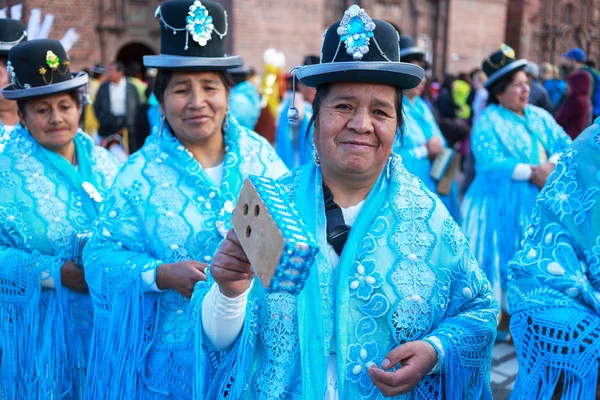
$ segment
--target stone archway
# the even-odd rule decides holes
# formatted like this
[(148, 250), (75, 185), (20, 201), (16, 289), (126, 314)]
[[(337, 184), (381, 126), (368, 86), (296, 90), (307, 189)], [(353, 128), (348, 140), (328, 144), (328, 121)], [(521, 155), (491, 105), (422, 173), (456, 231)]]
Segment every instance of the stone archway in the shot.
[(126, 67), (130, 64), (134, 62), (138, 62), (142, 67), (143, 72), (145, 72), (145, 69), (143, 65), (143, 56), (148, 55), (154, 55), (155, 53), (152, 49), (145, 44), (137, 42), (131, 42), (123, 45), (117, 53), (116, 60), (121, 61)]

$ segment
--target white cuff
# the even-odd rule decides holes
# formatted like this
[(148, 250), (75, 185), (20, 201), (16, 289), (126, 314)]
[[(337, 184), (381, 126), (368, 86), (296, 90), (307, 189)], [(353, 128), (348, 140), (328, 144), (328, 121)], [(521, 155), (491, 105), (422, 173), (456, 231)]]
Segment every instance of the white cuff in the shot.
[(55, 282), (50, 272), (51, 271), (46, 270), (41, 272), (41, 284), (43, 288), (51, 289), (55, 289)]
[(202, 324), (206, 346), (210, 349), (218, 352), (226, 350), (234, 344), (242, 330), (246, 312), (246, 307), (249, 293), (253, 286), (253, 281), (246, 291), (239, 296), (234, 298), (230, 298), (226, 296), (221, 292), (217, 283), (214, 283), (205, 297), (202, 306)]
[(163, 292), (157, 287), (156, 282), (156, 270), (157, 269), (153, 268), (142, 272), (142, 278), (143, 282), (146, 284), (146, 291)]
[(427, 374), (429, 375), (436, 374), (434, 373), (442, 372), (442, 366), (444, 365), (445, 357), (445, 353), (442, 345), (440, 340), (436, 337), (435, 336), (432, 336), (428, 337), (429, 341), (435, 346), (438, 354), (438, 361), (431, 371)]
[(553, 164), (555, 165), (557, 164), (559, 159), (562, 155), (562, 153), (555, 153), (549, 158), (548, 162)]
[(414, 153), (416, 158), (418, 159), (422, 159), (428, 157), (429, 154), (428, 149), (425, 145), (423, 145), (414, 149)]
[(530, 178), (532, 174), (532, 169), (531, 165), (523, 163), (518, 163), (513, 171), (512, 178), (513, 180), (522, 181), (528, 181)]

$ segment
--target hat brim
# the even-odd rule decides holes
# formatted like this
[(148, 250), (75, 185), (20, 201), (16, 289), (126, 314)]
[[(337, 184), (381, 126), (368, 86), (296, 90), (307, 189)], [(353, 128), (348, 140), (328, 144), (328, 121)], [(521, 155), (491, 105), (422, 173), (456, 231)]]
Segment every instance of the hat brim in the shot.
[(212, 57), (194, 57), (178, 56), (159, 54), (161, 55), (143, 56), (144, 66), (161, 70), (202, 71), (226, 70), (244, 65), (240, 56)]
[(251, 73), (251, 69), (246, 67), (241, 66), (243, 67), (238, 67), (232, 68), (227, 70), (228, 73), (232, 75), (247, 75)]
[(513, 62), (503, 67), (495, 72), (489, 76), (487, 81), (485, 82), (484, 87), (488, 88), (493, 85), (496, 81), (507, 74), (520, 69), (524, 69), (528, 62), (526, 59), (521, 59)]
[(574, 55), (566, 53), (562, 54), (561, 53), (561, 57), (566, 59), (575, 61), (580, 62), (584, 62), (585, 60), (574, 56)]
[(420, 84), (423, 79), (425, 72), (421, 67), (413, 64), (397, 62), (365, 62), (357, 61), (355, 62), (338, 62), (318, 64), (301, 67), (297, 70), (295, 74), (302, 84), (312, 87), (316, 87), (322, 84), (338, 82), (351, 82), (381, 84), (391, 85), (406, 90), (414, 88)]
[(84, 72), (81, 72), (77, 74), (72, 74), (72, 78), (70, 80), (53, 84), (37, 87), (33, 87), (25, 89), (23, 88), (16, 88), (12, 83), (2, 88), (2, 94), (6, 100), (28, 100), (36, 98), (45, 97), (52, 95), (59, 94), (77, 89), (87, 84), (89, 80), (88, 74)]
[(402, 49), (400, 51), (400, 56), (401, 58), (409, 56), (425, 56), (425, 52), (423, 49), (416, 47), (412, 47), (408, 48)]
[(15, 45), (9, 44), (11, 45), (4, 44), (0, 44), (0, 56), (7, 56), (9, 51)]

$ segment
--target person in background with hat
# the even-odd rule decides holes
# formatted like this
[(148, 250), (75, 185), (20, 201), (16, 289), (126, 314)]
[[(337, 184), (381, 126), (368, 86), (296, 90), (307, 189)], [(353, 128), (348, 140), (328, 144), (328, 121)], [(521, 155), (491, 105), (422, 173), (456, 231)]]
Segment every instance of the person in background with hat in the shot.
[(586, 53), (580, 48), (572, 48), (566, 53), (562, 54), (562, 57), (566, 58), (568, 62), (568, 66), (572, 72), (581, 70), (587, 72), (590, 76), (591, 80), (590, 97), (593, 109), (592, 108), (593, 120), (600, 116), (600, 72), (586, 64)]
[[(17, 44), (27, 40), (27, 34), (25, 26), (21, 21), (7, 18), (2, 18), (0, 21), (0, 88), (4, 87), (10, 83), (10, 77), (7, 71), (8, 53), (11, 48)], [(19, 122), (18, 108), (16, 102), (6, 99), (0, 93), (0, 125), (2, 125), (6, 133), (10, 133)]]
[(229, 105), (230, 113), (242, 127), (253, 130), (259, 118), (261, 111), (261, 98), (257, 88), (250, 80), (253, 74), (253, 70), (243, 66), (227, 70), (232, 79), (234, 85), (229, 96)]
[(81, 88), (87, 84), (88, 77), (86, 73), (72, 74), (66, 53), (59, 41), (40, 39), (13, 46), (8, 55), (8, 68), (11, 84), (1, 89), (4, 99), (17, 102), (21, 122), (4, 143), (0, 159), (0, 279), (2, 286), (0, 298), (0, 397), (6, 399), (37, 399), (46, 398), (81, 399), (84, 389), (86, 364), (93, 320), (92, 304), (85, 279), (81, 251), (100, 209), (101, 204), (117, 173), (116, 161), (106, 150), (94, 145), (90, 137), (78, 128), (82, 98)]
[[(292, 86), (296, 85), (298, 92), (294, 90), (291, 96), (282, 105), (279, 117), (275, 138), (275, 149), (288, 168), (293, 169), (305, 164), (312, 158), (312, 147), (306, 143), (310, 143), (312, 132), (308, 132), (308, 125), (312, 115), (312, 105), (315, 94), (314, 88), (308, 87), (299, 82), (293, 74), (289, 77), (292, 81)], [(307, 55), (304, 60), (304, 65), (313, 65), (319, 63), (319, 57), (312, 55)]]
[(86, 276), (97, 313), (95, 319), (91, 358), (88, 365), (88, 393), (90, 399), (191, 399), (194, 379), (212, 379), (208, 376), (194, 375), (194, 338), (197, 332), (188, 315), (189, 300), (195, 284), (206, 279), (206, 268), (229, 228), (231, 216), (244, 180), (249, 174), (276, 178), (286, 173), (287, 169), (264, 138), (241, 126), (229, 113), (228, 100), (231, 85), (227, 70), (242, 65), (241, 57), (224, 55), (224, 44), (228, 29), (227, 12), (215, 1), (169, 0), (155, 14), (160, 21), (161, 55), (144, 57), (144, 66), (158, 69), (154, 89), (163, 118), (159, 131), (149, 136), (144, 145), (122, 168), (92, 236), (85, 250)]
[(416, 399), (439, 399), (490, 398), (489, 373), (498, 309), (488, 283), (472, 255), (462, 233), (439, 199), (404, 168), (400, 157), (391, 153), (395, 138), (402, 125), (402, 94), (422, 83), (424, 69), (400, 61), (397, 30), (387, 22), (370, 18), (364, 10), (353, 4), (346, 12), (343, 19), (331, 25), (324, 36), (321, 63), (298, 68), (296, 75), (302, 84), (317, 88), (313, 108), (315, 154), (314, 159), (280, 181), (311, 233), (316, 237), (320, 250), (303, 289), (296, 295), (285, 292), (266, 293), (259, 282), (252, 282), (252, 269), (232, 230), (214, 257), (209, 276), (216, 283), (197, 286), (192, 301), (196, 328), (205, 332), (195, 337), (199, 379), (196, 383), (196, 399), (223, 398), (224, 394), (236, 399), (365, 399), (406, 395)]
[[(431, 110), (421, 97), (426, 84), (426, 77), (416, 88), (403, 92), (403, 110), (405, 118), (403, 125), (403, 132), (396, 135), (396, 140), (394, 146), (394, 151), (401, 156), (405, 168), (424, 182), (429, 189), (438, 195), (452, 216), (458, 221), (459, 211), (458, 187), (455, 182), (452, 183), (450, 193), (440, 194), (437, 190), (437, 181), (432, 178), (430, 174), (433, 160), (448, 146)], [(424, 50), (414, 46), (413, 38), (407, 36), (400, 36), (400, 56), (402, 62), (411, 63), (422, 67), (426, 65)]]
[[(565, 132), (548, 112), (538, 107), (528, 104), (530, 92), (529, 80), (524, 70), (528, 60), (517, 60), (513, 49), (503, 44), (500, 50), (492, 54), (484, 60), (482, 69), (489, 76), (485, 84), (489, 92), (489, 103), (480, 116), (471, 134), (471, 146), (475, 161), (475, 178), (466, 193), (461, 209), (462, 227), (478, 261), (493, 286), (495, 296), (506, 311), (505, 294), (508, 262), (520, 248), (521, 239), (529, 222), (535, 200), (562, 152), (567, 148), (571, 141)], [(500, 324), (499, 340), (508, 340), (508, 315), (503, 312)]]
[(539, 80), (539, 69), (537, 64), (533, 62), (529, 61), (525, 67), (524, 70), (527, 75), (529, 81), (530, 87), (530, 91), (529, 104), (540, 107), (547, 111), (551, 113), (553, 109), (551, 101), (548, 93), (544, 87)]

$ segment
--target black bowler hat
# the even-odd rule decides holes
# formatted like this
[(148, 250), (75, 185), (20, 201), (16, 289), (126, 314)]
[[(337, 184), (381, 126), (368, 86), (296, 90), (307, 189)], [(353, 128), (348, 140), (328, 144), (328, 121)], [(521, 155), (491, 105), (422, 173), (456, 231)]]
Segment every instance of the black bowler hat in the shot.
[(486, 88), (490, 88), (499, 78), (519, 69), (524, 69), (527, 64), (527, 60), (525, 59), (516, 60), (516, 55), (514, 50), (509, 46), (505, 44), (502, 44), (499, 50), (487, 57), (482, 64), (482, 69), (488, 77), (488, 79), (484, 85)]
[(249, 75), (252, 71), (252, 69), (244, 65), (243, 64), (243, 59), (242, 61), (242, 65), (232, 68), (228, 69), (227, 71), (230, 75), (234, 76), (239, 75)]
[(425, 56), (425, 51), (422, 49), (415, 46), (414, 41), (411, 36), (402, 35), (399, 40), (401, 61), (406, 62), (413, 59), (423, 59)]
[(7, 67), (11, 83), (2, 89), (3, 96), (9, 100), (26, 100), (70, 91), (80, 88), (88, 83), (88, 75), (84, 72), (77, 74), (71, 74), (70, 67), (66, 52), (59, 41), (46, 39), (40, 39), (18, 44), (9, 51)]
[(316, 87), (323, 83), (344, 82), (354, 82), (384, 84), (395, 86), (404, 90), (416, 87), (422, 80), (424, 76), (424, 71), (420, 66), (400, 62), (399, 35), (395, 28), (389, 23), (382, 20), (371, 19), (364, 10), (354, 4), (346, 11), (342, 20), (331, 25), (325, 33), (319, 64), (305, 66), (298, 69), (296, 75), (300, 81), (307, 86)]
[(226, 70), (243, 65), (240, 56), (227, 56), (224, 52), (224, 39), (228, 32), (227, 13), (219, 3), (209, 0), (172, 0), (157, 8), (155, 15), (160, 18), (160, 39), (161, 45), (160, 54), (156, 56), (144, 56), (144, 66), (166, 70), (209, 71), (214, 70)]
[(27, 41), (27, 34), (25, 26), (21, 21), (7, 18), (2, 18), (0, 21), (0, 56), (7, 56), (10, 49), (17, 44), (23, 41)]

